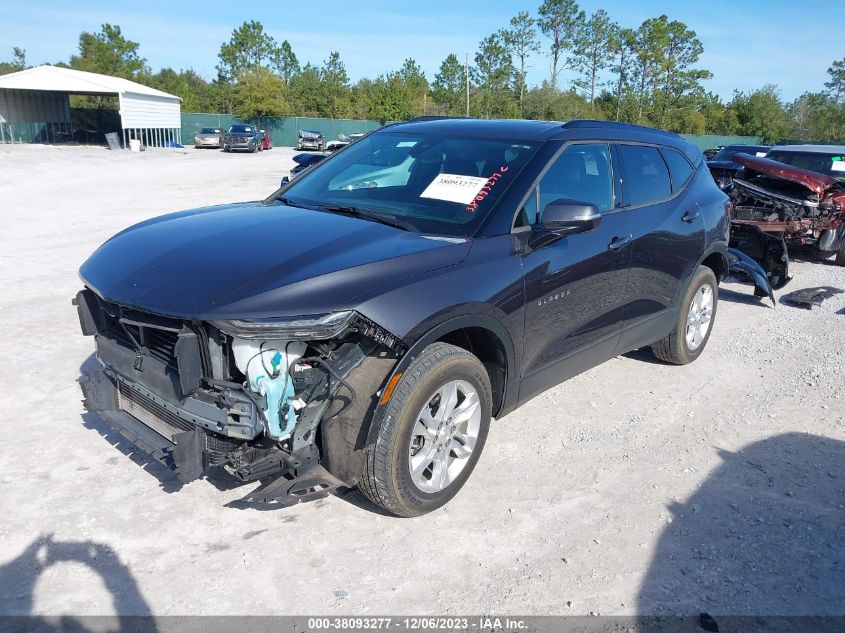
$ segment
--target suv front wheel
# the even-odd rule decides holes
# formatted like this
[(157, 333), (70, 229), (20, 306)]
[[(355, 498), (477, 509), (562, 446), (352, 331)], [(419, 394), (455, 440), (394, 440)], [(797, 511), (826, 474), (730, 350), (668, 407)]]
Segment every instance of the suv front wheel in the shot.
[(669, 363), (681, 365), (691, 363), (702, 353), (709, 339), (716, 313), (718, 301), (718, 283), (714, 273), (709, 267), (699, 266), (692, 278), (685, 296), (679, 310), (675, 327), (669, 335), (651, 346), (654, 354), (657, 358)]
[(380, 420), (376, 442), (365, 449), (365, 463), (358, 487), (370, 500), (396, 515), (408, 517), (421, 515), (443, 506), (460, 490), (476, 465), (487, 437), (492, 409), (490, 380), (486, 370), (478, 358), (461, 348), (445, 343), (434, 343), (423, 350), (403, 374)]

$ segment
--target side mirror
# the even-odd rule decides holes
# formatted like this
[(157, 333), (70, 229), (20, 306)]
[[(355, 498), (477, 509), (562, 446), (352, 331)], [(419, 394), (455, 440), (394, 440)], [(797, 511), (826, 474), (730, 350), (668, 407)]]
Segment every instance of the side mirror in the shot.
[(601, 214), (595, 204), (567, 199), (557, 199), (546, 206), (542, 215), (542, 227), (546, 230), (561, 235), (565, 235), (589, 231), (597, 227), (601, 221)]
[(543, 212), (540, 229), (530, 241), (531, 247), (536, 249), (554, 242), (566, 236), (589, 231), (597, 227), (601, 221), (601, 214), (595, 204), (567, 199), (557, 199), (546, 206)]

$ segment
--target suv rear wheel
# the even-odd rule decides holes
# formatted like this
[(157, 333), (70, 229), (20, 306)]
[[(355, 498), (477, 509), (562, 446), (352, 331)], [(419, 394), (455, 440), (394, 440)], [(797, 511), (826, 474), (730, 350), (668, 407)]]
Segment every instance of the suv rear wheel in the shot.
[(491, 388), (488, 373), (478, 358), (461, 348), (443, 343), (434, 343), (426, 348), (405, 371), (381, 419), (376, 441), (366, 449), (364, 469), (358, 487), (370, 500), (398, 516), (418, 516), (439, 508), (450, 500), (462, 487), (475, 467), (487, 437), (492, 409)]
[(692, 278), (678, 314), (678, 320), (674, 329), (668, 336), (651, 346), (654, 354), (657, 358), (669, 363), (683, 365), (694, 361), (704, 349), (709, 339), (715, 317), (718, 300), (718, 287), (715, 275), (710, 268), (700, 265)]

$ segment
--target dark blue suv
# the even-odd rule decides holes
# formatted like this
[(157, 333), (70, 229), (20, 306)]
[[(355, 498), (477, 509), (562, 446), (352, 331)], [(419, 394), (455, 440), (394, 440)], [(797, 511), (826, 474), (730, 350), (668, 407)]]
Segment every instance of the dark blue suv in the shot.
[(719, 281), (728, 271), (729, 198), (715, 186), (699, 150), (676, 135), (631, 125), (589, 121), (567, 123), (424, 118), (386, 127), (353, 143), (264, 200), (177, 213), (141, 223), (112, 237), (85, 262), (80, 271), (85, 287), (76, 297), (83, 333), (95, 336), (100, 367), (82, 380), (88, 407), (188, 482), (219, 466), (240, 480), (263, 482), (245, 500), (284, 504), (321, 496), (331, 489), (357, 486), (374, 502), (398, 515), (419, 515), (443, 505), (462, 487), (479, 459), (492, 417), (501, 418), (544, 390), (626, 351), (649, 346), (660, 360), (683, 365), (696, 359), (706, 347), (716, 313)]

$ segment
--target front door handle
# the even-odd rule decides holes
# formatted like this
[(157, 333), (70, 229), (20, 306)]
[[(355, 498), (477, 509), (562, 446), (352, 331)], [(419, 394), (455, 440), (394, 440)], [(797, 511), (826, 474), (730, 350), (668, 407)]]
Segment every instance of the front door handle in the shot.
[(701, 211), (698, 209), (696, 209), (691, 211), (687, 211), (681, 218), (685, 223), (692, 223), (701, 216)]
[(615, 236), (612, 240), (608, 245), (608, 249), (613, 251), (618, 250), (622, 248), (631, 242), (631, 237), (623, 237)]

